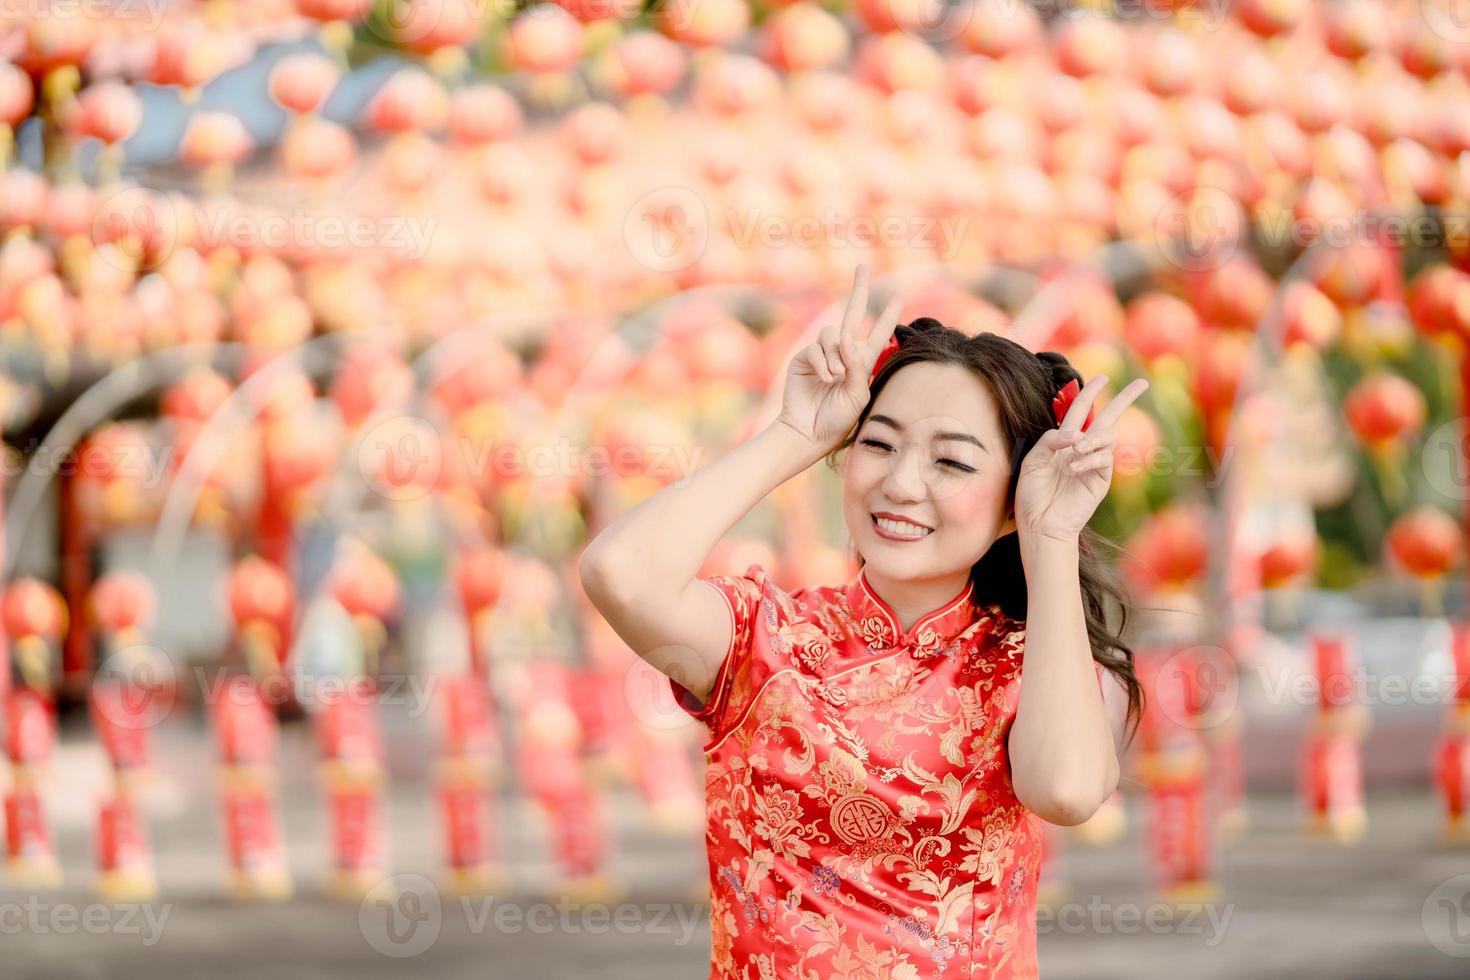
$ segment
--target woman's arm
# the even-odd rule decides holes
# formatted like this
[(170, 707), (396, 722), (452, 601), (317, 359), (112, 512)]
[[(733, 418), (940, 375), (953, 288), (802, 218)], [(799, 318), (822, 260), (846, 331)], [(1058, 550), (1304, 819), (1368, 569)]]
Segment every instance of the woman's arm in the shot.
[(732, 638), (733, 623), (720, 590), (696, 577), (719, 539), (772, 490), (822, 458), (851, 428), (869, 399), (869, 375), (879, 353), (894, 332), (902, 300), (895, 294), (866, 337), (857, 336), (867, 316), (868, 267), (859, 264), (841, 324), (824, 327), (816, 342), (800, 350), (787, 368), (781, 414), (759, 434), (681, 483), (666, 488), (608, 526), (587, 548), (579, 563), (579, 575), (587, 597), (637, 655), (703, 701), (708, 696)]
[(1020, 803), (1050, 822), (1068, 826), (1087, 821), (1114, 789), (1120, 776), (1113, 731), (1099, 686), (1087, 632), (1078, 567), (1078, 543), (1072, 540), (1022, 535), (1019, 541), (1028, 594), (1023, 671), (1016, 717), (1008, 739), (1013, 788)]
[(702, 701), (708, 694), (730, 640), (730, 620), (718, 591), (696, 578), (719, 539), (770, 492), (820, 459), (824, 451), (779, 419), (738, 447), (676, 484), (668, 486), (610, 524), (586, 549), (579, 562), (579, 577), (589, 599), (623, 640), (655, 669), (672, 677)]

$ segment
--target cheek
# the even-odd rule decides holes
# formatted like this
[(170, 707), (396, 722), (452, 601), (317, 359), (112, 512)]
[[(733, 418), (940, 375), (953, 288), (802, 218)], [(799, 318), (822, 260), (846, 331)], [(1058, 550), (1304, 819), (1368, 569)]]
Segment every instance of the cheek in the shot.
[(944, 497), (941, 508), (941, 517), (946, 521), (973, 527), (984, 527), (986, 522), (997, 515), (1003, 520), (1007, 502), (1008, 486), (1003, 474), (973, 474), (955, 486), (953, 493)]

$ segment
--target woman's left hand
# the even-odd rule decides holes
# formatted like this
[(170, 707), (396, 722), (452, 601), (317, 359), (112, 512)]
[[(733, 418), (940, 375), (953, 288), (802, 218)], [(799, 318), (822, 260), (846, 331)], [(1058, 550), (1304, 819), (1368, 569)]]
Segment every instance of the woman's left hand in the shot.
[(1106, 404), (1083, 433), (1082, 425), (1108, 378), (1100, 374), (1089, 380), (1072, 402), (1059, 428), (1045, 432), (1024, 459), (1018, 481), (1015, 505), (1018, 536), (1075, 542), (1109, 489), (1112, 477), (1116, 422), (1128, 406), (1148, 387), (1147, 379), (1135, 379)]

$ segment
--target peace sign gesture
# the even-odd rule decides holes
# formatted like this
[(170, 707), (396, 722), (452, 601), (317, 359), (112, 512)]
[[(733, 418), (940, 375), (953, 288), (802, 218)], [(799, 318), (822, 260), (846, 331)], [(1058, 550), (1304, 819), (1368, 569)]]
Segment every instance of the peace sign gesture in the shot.
[(1045, 432), (1024, 459), (1017, 485), (1015, 507), (1018, 536), (1047, 537), (1074, 543), (1106, 494), (1111, 482), (1117, 420), (1148, 386), (1146, 379), (1135, 379), (1106, 404), (1083, 433), (1082, 424), (1108, 380), (1103, 374), (1090, 379), (1072, 402), (1059, 428)]
[(853, 285), (840, 326), (829, 325), (821, 330), (816, 342), (800, 350), (789, 364), (783, 392), (783, 405), (778, 420), (811, 441), (814, 447), (825, 453), (838, 443), (858, 418), (869, 397), (869, 376), (878, 356), (894, 333), (903, 301), (895, 293), (866, 336), (859, 337), (867, 312), (869, 273), (866, 263), (857, 265)]

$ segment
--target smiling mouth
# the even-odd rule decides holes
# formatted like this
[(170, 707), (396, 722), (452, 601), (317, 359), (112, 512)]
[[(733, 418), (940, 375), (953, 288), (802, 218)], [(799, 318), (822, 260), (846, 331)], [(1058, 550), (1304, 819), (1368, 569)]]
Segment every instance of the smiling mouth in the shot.
[(870, 514), (870, 519), (879, 536), (888, 540), (905, 541), (918, 541), (933, 533), (933, 529), (907, 522)]

